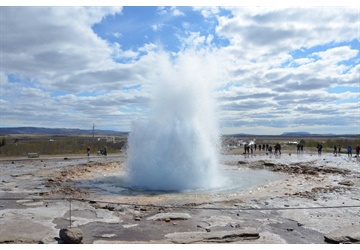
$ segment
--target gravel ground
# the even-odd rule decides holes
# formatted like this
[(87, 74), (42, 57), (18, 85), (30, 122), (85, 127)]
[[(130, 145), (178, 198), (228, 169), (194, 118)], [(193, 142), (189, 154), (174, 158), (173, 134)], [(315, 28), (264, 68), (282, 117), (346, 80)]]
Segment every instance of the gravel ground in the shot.
[(60, 228), (76, 227), (83, 231), (83, 244), (123, 244), (134, 243), (159, 244), (186, 243), (190, 244), (203, 243), (262, 244), (296, 244), (359, 243), (360, 237), (356, 232), (360, 232), (360, 161), (355, 157), (350, 158), (346, 155), (336, 156), (329, 154), (320, 155), (308, 153), (299, 154), (287, 152), (277, 156), (257, 152), (253, 155), (230, 154), (221, 155), (221, 171), (232, 177), (232, 184), (223, 189), (215, 190), (180, 192), (160, 192), (131, 190), (121, 185), (125, 170), (126, 155), (93, 156), (89, 158), (83, 156), (26, 158), (5, 158), (0, 160), (0, 243), (17, 244), (21, 243), (34, 244), (39, 243), (54, 244), (63, 243), (59, 236)]

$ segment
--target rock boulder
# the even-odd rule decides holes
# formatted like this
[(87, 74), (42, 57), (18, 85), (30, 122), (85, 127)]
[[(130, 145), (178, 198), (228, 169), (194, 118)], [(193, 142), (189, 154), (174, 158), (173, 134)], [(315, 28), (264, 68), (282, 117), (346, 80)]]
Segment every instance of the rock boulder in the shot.
[(59, 234), (60, 238), (65, 242), (63, 243), (72, 244), (78, 244), (82, 242), (83, 236), (83, 232), (78, 228), (65, 228), (61, 229)]
[(324, 236), (326, 242), (333, 243), (345, 243), (354, 242), (359, 243), (360, 241), (360, 225), (356, 225), (358, 226), (351, 226), (337, 229), (331, 232)]

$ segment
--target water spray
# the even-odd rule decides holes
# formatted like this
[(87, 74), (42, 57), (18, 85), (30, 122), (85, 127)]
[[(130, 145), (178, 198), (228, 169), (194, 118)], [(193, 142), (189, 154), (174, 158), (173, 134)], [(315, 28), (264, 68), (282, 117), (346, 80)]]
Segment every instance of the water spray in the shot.
[(133, 187), (154, 190), (168, 190), (177, 191), (214, 188), (219, 185), (218, 160), (219, 133), (215, 110), (215, 104), (212, 94), (212, 79), (205, 62), (198, 56), (182, 55), (172, 64), (169, 59), (162, 62), (163, 71), (160, 76), (158, 87), (155, 92), (154, 115), (147, 120), (138, 121), (133, 124), (129, 139), (127, 168), (129, 185)]

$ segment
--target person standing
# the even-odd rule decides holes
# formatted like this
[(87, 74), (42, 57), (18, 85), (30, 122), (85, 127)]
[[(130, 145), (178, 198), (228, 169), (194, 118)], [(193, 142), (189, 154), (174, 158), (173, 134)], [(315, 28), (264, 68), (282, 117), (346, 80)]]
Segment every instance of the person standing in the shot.
[(338, 153), (340, 156), (341, 150), (341, 146), (339, 144), (338, 149)]
[(334, 146), (334, 150), (333, 154), (336, 155), (337, 155), (337, 148), (335, 144)]
[(88, 146), (87, 149), (87, 156), (90, 156), (90, 146)]
[(347, 152), (349, 157), (352, 157), (352, 147), (349, 145), (347, 148)]
[(105, 146), (102, 151), (102, 154), (106, 156), (107, 156), (107, 147)]
[(320, 155), (321, 155), (322, 145), (320, 144), (317, 145), (318, 153)]
[(355, 147), (356, 151), (356, 157), (358, 158), (359, 157), (360, 149), (360, 145), (357, 145), (356, 149)]
[(268, 148), (267, 146), (267, 151), (269, 151), (270, 156), (272, 153), (272, 148), (270, 144), (270, 147), (267, 143)]

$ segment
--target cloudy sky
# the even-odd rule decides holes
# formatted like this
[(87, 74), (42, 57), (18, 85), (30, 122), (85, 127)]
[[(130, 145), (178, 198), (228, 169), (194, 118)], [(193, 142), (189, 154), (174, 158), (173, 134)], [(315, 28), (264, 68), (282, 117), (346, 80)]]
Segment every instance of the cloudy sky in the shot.
[[(130, 131), (132, 122), (150, 116), (154, 88), (164, 79), (163, 74), (171, 67), (176, 71), (179, 58), (187, 58), (190, 69), (184, 73), (193, 76), (195, 86), (197, 74), (210, 77), (209, 88), (216, 102), (217, 109), (216, 113), (222, 133), (278, 134), (291, 131), (305, 131), (313, 133), (360, 134), (360, 78), (359, 51), (360, 7), (324, 7), (239, 6), (233, 7), (215, 6), (203, 7), (188, 6), (171, 7), (141, 6), (68, 7), (4, 6), (0, 8), (0, 80), (0, 127), (29, 126), (57, 128), (71, 128), (92, 129), (93, 122), (97, 129), (107, 129), (119, 131)], [(197, 65), (196, 70), (191, 70), (191, 64)]]

